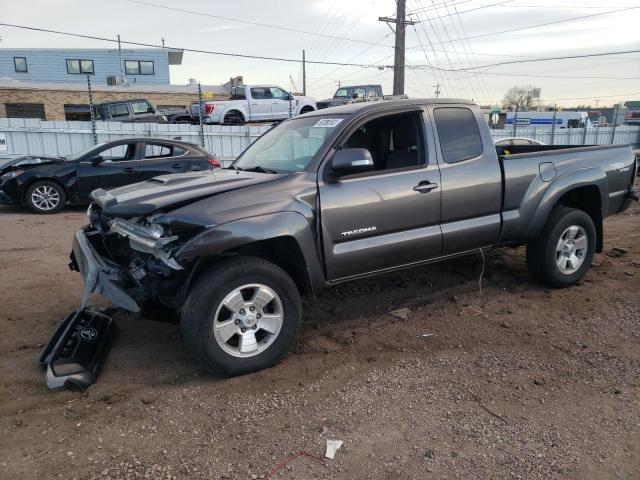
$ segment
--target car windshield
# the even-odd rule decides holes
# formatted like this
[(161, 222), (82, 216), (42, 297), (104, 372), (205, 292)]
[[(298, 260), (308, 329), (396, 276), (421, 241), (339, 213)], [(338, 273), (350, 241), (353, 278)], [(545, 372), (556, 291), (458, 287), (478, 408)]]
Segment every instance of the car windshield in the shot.
[(66, 160), (70, 161), (74, 161), (79, 159), (83, 156), (89, 152), (105, 145), (108, 142), (103, 142), (96, 145), (93, 145), (77, 153), (70, 155), (66, 157)]
[(290, 172), (299, 172), (305, 170), (310, 162), (326, 139), (344, 119), (344, 115), (335, 115), (331, 116), (317, 116), (303, 117), (287, 121), (273, 128), (257, 140), (233, 163), (232, 168), (242, 170), (254, 170), (279, 173)]

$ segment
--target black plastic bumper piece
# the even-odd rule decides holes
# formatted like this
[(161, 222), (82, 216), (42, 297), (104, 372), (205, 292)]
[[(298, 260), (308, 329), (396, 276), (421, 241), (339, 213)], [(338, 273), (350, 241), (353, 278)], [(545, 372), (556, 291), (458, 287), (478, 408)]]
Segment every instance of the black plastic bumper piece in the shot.
[(1, 189), (0, 190), (0, 204), (15, 204), (18, 203)]
[(85, 389), (95, 382), (101, 366), (115, 337), (116, 325), (113, 319), (106, 314), (90, 308), (85, 308), (69, 315), (57, 328), (41, 355), (39, 361), (42, 366), (46, 368), (46, 383), (49, 388), (54, 389), (72, 386), (81, 389)]

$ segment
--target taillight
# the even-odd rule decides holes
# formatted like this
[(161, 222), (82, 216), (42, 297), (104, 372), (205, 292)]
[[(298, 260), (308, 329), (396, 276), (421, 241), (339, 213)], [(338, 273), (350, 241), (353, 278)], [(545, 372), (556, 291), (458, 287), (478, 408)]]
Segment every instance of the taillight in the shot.
[(214, 104), (205, 104), (204, 106), (204, 110), (205, 114), (209, 115), (213, 113), (214, 107), (215, 109)]
[(217, 168), (221, 168), (221, 164), (217, 158), (218, 157), (213, 156), (208, 159), (208, 162), (212, 169)]

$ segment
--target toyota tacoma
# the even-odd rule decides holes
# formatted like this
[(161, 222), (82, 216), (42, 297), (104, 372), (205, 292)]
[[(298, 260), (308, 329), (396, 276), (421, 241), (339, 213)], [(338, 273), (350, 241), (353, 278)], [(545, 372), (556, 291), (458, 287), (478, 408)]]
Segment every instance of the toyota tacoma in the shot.
[(316, 295), (326, 287), (363, 277), (430, 263), (495, 247), (526, 245), (526, 262), (533, 277), (548, 285), (561, 288), (576, 284), (588, 270), (595, 252), (603, 251), (603, 219), (626, 209), (638, 196), (633, 184), (637, 165), (629, 146), (566, 146), (526, 145), (494, 146), (480, 107), (465, 100), (412, 100), (350, 104), (314, 112), (282, 122), (254, 142), (229, 168), (160, 176), (144, 182), (110, 190), (94, 190), (88, 214), (91, 223), (76, 233), (70, 265), (81, 273), (85, 283), (82, 307), (92, 291), (103, 295), (116, 306), (134, 312), (159, 304), (179, 313), (182, 335), (189, 351), (207, 368), (230, 376), (272, 367), (283, 357), (294, 340), (303, 314), (301, 295)]

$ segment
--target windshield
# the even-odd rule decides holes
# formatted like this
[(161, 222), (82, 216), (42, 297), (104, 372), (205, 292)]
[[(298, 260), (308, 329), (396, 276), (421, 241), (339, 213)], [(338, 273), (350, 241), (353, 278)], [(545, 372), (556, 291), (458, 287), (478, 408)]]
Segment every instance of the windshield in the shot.
[(66, 160), (73, 161), (80, 159), (83, 156), (89, 152), (100, 147), (104, 146), (107, 142), (102, 142), (95, 145), (93, 145), (79, 152), (72, 155), (66, 157)]
[(348, 89), (346, 88), (339, 88), (334, 95), (334, 97), (347, 97), (348, 95)]
[(232, 168), (243, 170), (253, 170), (272, 171), (278, 173), (304, 171), (308, 165), (326, 139), (344, 119), (344, 115), (334, 115), (330, 117), (320, 116), (302, 117), (282, 123), (266, 133), (252, 144), (233, 164)]

